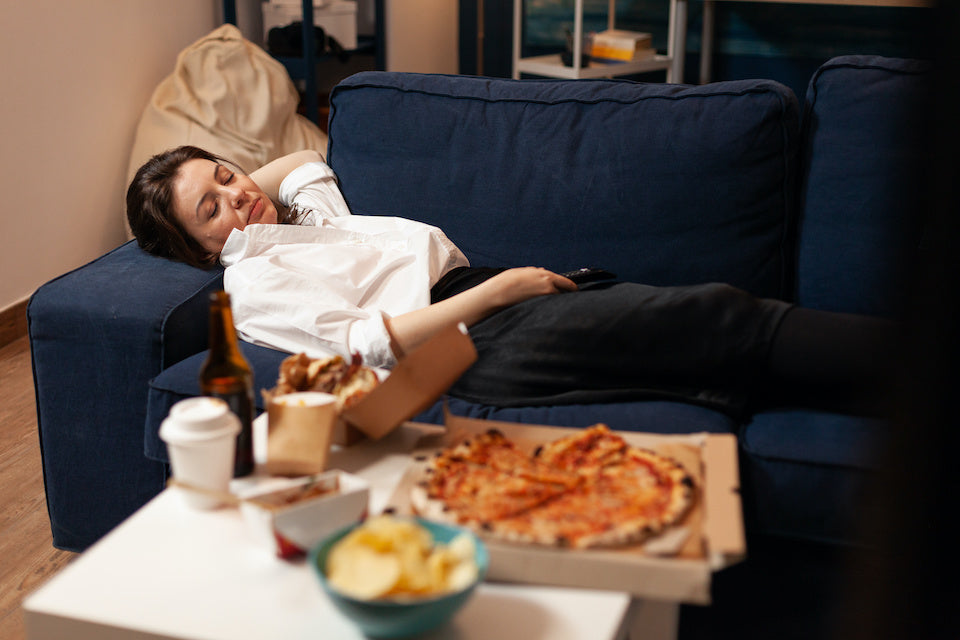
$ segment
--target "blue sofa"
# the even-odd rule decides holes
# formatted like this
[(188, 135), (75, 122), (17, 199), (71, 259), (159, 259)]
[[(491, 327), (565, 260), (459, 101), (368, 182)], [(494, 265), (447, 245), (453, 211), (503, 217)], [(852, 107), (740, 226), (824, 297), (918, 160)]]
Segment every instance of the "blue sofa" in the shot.
[[(894, 316), (904, 289), (904, 269), (917, 245), (920, 218), (913, 209), (922, 87), (927, 68), (922, 62), (872, 57), (841, 57), (827, 62), (812, 78), (804, 101), (776, 81), (751, 80), (689, 86), (607, 81), (522, 81), (372, 72), (349, 77), (331, 95), (329, 159), (354, 214), (403, 216), (439, 225), (477, 266), (540, 265), (560, 271), (600, 265), (627, 279), (661, 286), (722, 280), (761, 296), (784, 298), (812, 308)], [(158, 425), (176, 400), (199, 393), (196, 375), (206, 347), (207, 293), (222, 286), (221, 269), (205, 271), (146, 255), (131, 242), (37, 289), (28, 309), (45, 484), (55, 546), (81, 551), (165, 487), (167, 454), (157, 436)], [(760, 401), (742, 421), (695, 404), (658, 399), (591, 405), (500, 408), (449, 398), (453, 412), (476, 417), (575, 427), (604, 421), (616, 429), (662, 432), (733, 432), (739, 436), (748, 534), (845, 546), (859, 543), (852, 518), (873, 507), (863, 500), (885, 429), (881, 419)], [(244, 344), (259, 388), (272, 386), (284, 353)], [(439, 403), (417, 419), (440, 421)]]

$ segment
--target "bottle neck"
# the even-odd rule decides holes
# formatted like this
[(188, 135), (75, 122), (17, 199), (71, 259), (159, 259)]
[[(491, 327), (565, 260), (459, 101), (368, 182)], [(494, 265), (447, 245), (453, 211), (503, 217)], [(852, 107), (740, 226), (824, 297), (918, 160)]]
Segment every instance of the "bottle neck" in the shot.
[(233, 322), (229, 295), (221, 290), (210, 295), (209, 351), (201, 370), (200, 375), (201, 390), (205, 393), (217, 395), (241, 390), (252, 393), (252, 371), (241, 350)]
[(211, 295), (209, 326), (209, 350), (227, 354), (239, 353), (239, 346), (233, 321), (229, 295), (222, 291)]

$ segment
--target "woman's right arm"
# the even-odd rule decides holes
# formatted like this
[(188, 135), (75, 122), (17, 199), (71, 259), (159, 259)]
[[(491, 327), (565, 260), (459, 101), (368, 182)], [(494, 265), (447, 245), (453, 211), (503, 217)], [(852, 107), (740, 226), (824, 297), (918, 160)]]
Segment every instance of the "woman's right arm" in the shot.
[(272, 161), (251, 173), (249, 177), (275, 202), (279, 202), (279, 187), (284, 178), (291, 172), (298, 167), (309, 162), (323, 161), (323, 157), (317, 151), (308, 149), (299, 151), (283, 156)]
[(524, 267), (504, 271), (480, 284), (454, 296), (424, 308), (395, 317), (385, 322), (393, 344), (394, 353), (398, 357), (417, 346), (445, 327), (462, 322), (468, 327), (502, 309), (534, 297), (577, 290), (577, 285), (568, 279), (545, 269), (533, 267)]

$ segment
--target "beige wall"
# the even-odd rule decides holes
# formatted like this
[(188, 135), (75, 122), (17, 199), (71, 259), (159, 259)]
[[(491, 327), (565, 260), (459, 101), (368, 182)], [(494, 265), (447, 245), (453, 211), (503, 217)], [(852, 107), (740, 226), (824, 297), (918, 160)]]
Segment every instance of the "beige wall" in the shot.
[[(172, 71), (178, 51), (221, 24), (221, 0), (0, 0), (0, 132), (0, 243), (0, 311), (23, 301), (41, 284), (95, 258), (127, 240), (122, 214), (128, 157), (139, 115), (159, 81)], [(456, 73), (457, 3), (447, 0), (391, 0), (386, 3), (387, 41), (393, 43), (388, 64), (390, 70)], [(259, 0), (237, 0), (239, 27), (254, 42), (262, 31)]]
[(384, 8), (386, 49), (385, 62), (387, 71), (406, 71), (410, 72), (455, 74), (459, 72), (458, 38), (459, 26), (459, 3), (449, 0), (386, 0)]
[(0, 237), (4, 249), (0, 253), (0, 309), (5, 309), (29, 296), (42, 283), (90, 260), (125, 241), (122, 217), (122, 205), (129, 151), (140, 113), (157, 83), (172, 70), (176, 55), (183, 47), (214, 28), (220, 21), (220, 0), (3, 0), (0, 4), (0, 126), (3, 130), (0, 145)]

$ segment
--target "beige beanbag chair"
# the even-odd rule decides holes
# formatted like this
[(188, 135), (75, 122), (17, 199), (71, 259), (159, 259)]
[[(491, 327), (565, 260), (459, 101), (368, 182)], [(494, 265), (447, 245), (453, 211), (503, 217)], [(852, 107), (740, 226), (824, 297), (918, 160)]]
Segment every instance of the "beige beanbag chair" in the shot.
[(184, 144), (197, 146), (232, 160), (245, 172), (250, 172), (276, 158), (301, 149), (315, 149), (325, 155), (327, 142), (325, 134), (311, 122), (296, 112), (299, 96), (285, 68), (261, 48), (244, 39), (239, 29), (232, 25), (223, 25), (186, 48), (178, 56), (174, 72), (159, 84), (143, 113), (137, 129), (129, 163), (127, 185), (140, 166), (154, 154)]

